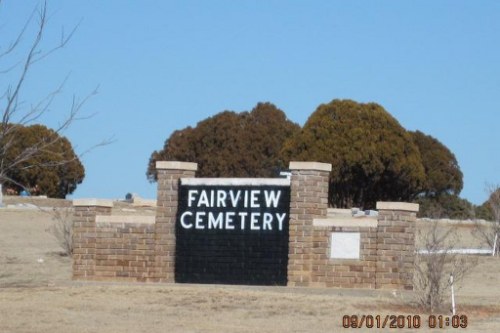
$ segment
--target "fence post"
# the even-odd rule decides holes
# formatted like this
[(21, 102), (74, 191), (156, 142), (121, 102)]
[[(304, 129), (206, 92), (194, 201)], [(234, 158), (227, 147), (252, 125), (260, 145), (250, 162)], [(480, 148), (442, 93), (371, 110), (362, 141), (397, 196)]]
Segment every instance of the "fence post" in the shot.
[(492, 256), (495, 256), (497, 251), (498, 251), (497, 249), (498, 237), (498, 233), (495, 233), (495, 237), (494, 239), (492, 252)]

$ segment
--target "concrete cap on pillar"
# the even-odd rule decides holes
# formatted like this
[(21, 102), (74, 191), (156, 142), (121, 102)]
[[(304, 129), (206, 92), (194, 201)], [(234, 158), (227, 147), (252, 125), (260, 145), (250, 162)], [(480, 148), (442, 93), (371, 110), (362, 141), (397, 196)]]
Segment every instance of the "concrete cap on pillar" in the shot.
[(89, 206), (108, 207), (113, 207), (113, 201), (108, 199), (97, 199), (94, 198), (90, 199), (74, 199), (73, 202), (73, 206)]
[(156, 169), (180, 170), (197, 171), (197, 163), (186, 162), (174, 161), (157, 161), (156, 164)]
[(332, 169), (332, 165), (329, 163), (311, 162), (307, 162), (291, 161), (289, 165), (289, 169), (292, 170), (306, 170), (325, 171), (330, 172)]
[(390, 210), (401, 211), (418, 212), (419, 210), (419, 204), (403, 202), (377, 202), (376, 205), (377, 210)]

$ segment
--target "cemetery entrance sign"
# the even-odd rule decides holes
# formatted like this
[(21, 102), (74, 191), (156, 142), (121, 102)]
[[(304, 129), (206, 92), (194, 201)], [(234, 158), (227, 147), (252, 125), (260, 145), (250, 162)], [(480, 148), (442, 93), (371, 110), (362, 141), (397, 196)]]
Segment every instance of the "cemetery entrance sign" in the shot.
[(213, 283), (263, 285), (287, 285), (288, 248), (289, 237), (290, 183), (289, 179), (205, 178), (183, 178), (180, 180), (176, 226), (175, 281), (183, 283)]
[(362, 288), (412, 290), (415, 255), (415, 239), (417, 204), (398, 202), (377, 202), (378, 217), (357, 219), (328, 210), (328, 193), (331, 165), (317, 162), (292, 161), (289, 166), (291, 179), (195, 178), (198, 164), (178, 161), (156, 161), (158, 188), (156, 216), (112, 215), (113, 202), (109, 200), (89, 199), (74, 200), (73, 233), (73, 278), (79, 280), (145, 282), (211, 283), (316, 287)]

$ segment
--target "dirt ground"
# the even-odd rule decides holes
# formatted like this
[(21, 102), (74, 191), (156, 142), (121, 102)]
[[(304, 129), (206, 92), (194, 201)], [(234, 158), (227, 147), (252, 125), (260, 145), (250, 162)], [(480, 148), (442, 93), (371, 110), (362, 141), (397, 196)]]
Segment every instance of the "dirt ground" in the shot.
[[(427, 322), (429, 314), (423, 313), (412, 305), (412, 293), (394, 293), (390, 291), (233, 286), (206, 285), (89, 283), (71, 281), (71, 259), (60, 255), (61, 250), (55, 238), (47, 231), (53, 222), (50, 213), (32, 208), (0, 208), (0, 333), (47, 332), (104, 332), (283, 332), (340, 332), (353, 330), (342, 326), (343, 315), (381, 315), (383, 319), (388, 314), (420, 315), (422, 319), (421, 329), (392, 329), (399, 332), (429, 332), (442, 329), (429, 329)], [(466, 277), (456, 295), (459, 313), (468, 316), (467, 332), (495, 332), (500, 330), (500, 258), (479, 257), (479, 263), (470, 275)], [(464, 244), (474, 243), (469, 227), (459, 227)], [(121, 205), (120, 210), (135, 215), (138, 210)], [(356, 329), (361, 332), (382, 332), (390, 329)], [(443, 330), (464, 330), (451, 328)]]

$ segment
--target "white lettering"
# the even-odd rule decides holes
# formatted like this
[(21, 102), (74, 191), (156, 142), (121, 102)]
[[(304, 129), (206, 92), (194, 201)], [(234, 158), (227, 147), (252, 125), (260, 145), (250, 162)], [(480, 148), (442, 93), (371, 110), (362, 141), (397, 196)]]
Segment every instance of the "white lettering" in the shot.
[[(277, 230), (282, 231), (285, 227), (287, 213), (276, 212), (276, 209), (280, 207), (280, 202), (283, 190), (266, 187), (265, 189), (257, 188), (241, 189), (217, 188), (214, 187), (205, 189), (200, 188), (192, 189), (188, 189), (187, 198), (184, 199), (188, 207), (192, 207), (189, 211), (180, 212), (180, 227), (185, 229), (212, 230), (233, 230), (235, 229), (256, 231), (260, 230), (267, 231)], [(274, 212), (269, 212), (264, 208), (269, 208), (275, 210)], [(212, 210), (211, 208), (221, 208)], [(233, 210), (228, 213), (227, 210)]]
[(264, 213), (263, 218), (263, 230), (272, 230), (271, 221), (272, 223), (273, 217), (271, 213), (270, 213)]
[(272, 207), (276, 208), (278, 204), (279, 199), (281, 195), (281, 190), (277, 191), (269, 191), (265, 190), (264, 192), (266, 204), (266, 207)]
[(260, 230), (260, 228), (258, 224), (258, 218), (260, 215), (260, 213), (251, 213), (251, 219), (250, 217), (251, 223), (251, 227), (250, 225), (251, 230)]
[(216, 228), (222, 229), (223, 227), (223, 214), (221, 211), (217, 216), (217, 218), (214, 218), (214, 214), (211, 212), (209, 212), (208, 215), (208, 229), (218, 229)]
[(279, 229), (280, 231), (283, 230), (283, 223), (285, 219), (286, 215), (286, 213), (281, 213), (283, 214), (276, 213), (276, 216), (278, 220), (279, 225)]
[(231, 203), (233, 208), (236, 208), (241, 195), (241, 191), (239, 189), (236, 193), (236, 197), (235, 195), (233, 191), (234, 190), (230, 190), (229, 195), (230, 195)]
[(225, 228), (231, 230), (235, 229), (234, 225), (232, 224), (233, 222), (233, 217), (235, 216), (235, 212), (227, 212), (226, 215)]
[(248, 206), (248, 191), (244, 191), (244, 207), (247, 208)]
[(192, 216), (194, 214), (188, 210), (181, 215), (180, 220), (182, 227), (186, 229), (189, 229), (193, 227), (193, 224), (191, 223), (186, 223), (185, 220), (184, 221), (186, 215)]
[(205, 216), (207, 214), (204, 212), (197, 212), (196, 215), (195, 224), (195, 228), (198, 229), (205, 229), (205, 226), (201, 223), (203, 223), (203, 220), (201, 216)]
[(201, 207), (203, 204), (205, 207), (209, 207), (209, 202), (207, 194), (205, 190), (202, 190), (200, 196), (197, 206), (197, 207)]
[(241, 230), (244, 230), (245, 228), (245, 220), (248, 214), (247, 212), (241, 212), (238, 214), (241, 218)]
[(225, 191), (224, 190), (220, 190), (218, 191), (217, 192), (217, 207), (226, 207), (226, 203), (225, 202), (227, 195)]
[(258, 195), (260, 191), (258, 190), (252, 190), (251, 193), (251, 206), (252, 208), (256, 208), (260, 207), (260, 204), (258, 202)]
[(198, 190), (189, 190), (188, 193), (188, 207), (191, 207), (192, 206), (192, 202), (196, 199), (193, 195), (198, 193)]
[(215, 196), (214, 194), (214, 190), (211, 190), (210, 193), (210, 207), (214, 207), (214, 200)]

